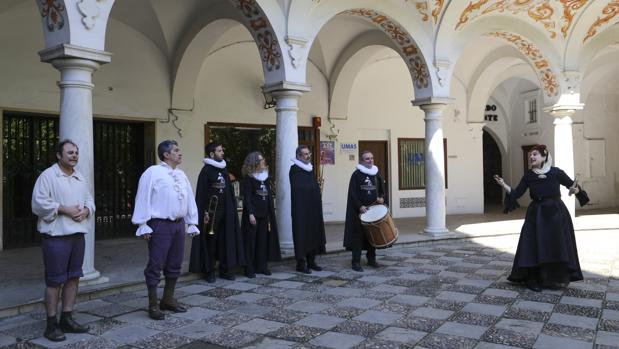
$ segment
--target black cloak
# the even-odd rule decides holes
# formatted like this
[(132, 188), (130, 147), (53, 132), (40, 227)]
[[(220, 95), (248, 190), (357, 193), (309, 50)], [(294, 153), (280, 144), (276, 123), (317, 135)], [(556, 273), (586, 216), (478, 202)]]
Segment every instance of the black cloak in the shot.
[(295, 255), (297, 259), (305, 258), (308, 255), (314, 255), (326, 252), (326, 241), (320, 188), (316, 179), (313, 171), (306, 171), (295, 164), (290, 167), (289, 175), (291, 188), (291, 205), (292, 229)]
[[(518, 207), (517, 199), (522, 196), (528, 187), (532, 201), (528, 207), (514, 260), (512, 271), (507, 280), (515, 282), (526, 281), (528, 275), (532, 273), (537, 275), (543, 285), (566, 284), (572, 281), (582, 280), (583, 276), (580, 268), (573, 225), (568, 209), (561, 199), (560, 185), (570, 188), (574, 183), (564, 171), (555, 167), (551, 167), (548, 173), (542, 174), (537, 174), (530, 170), (525, 173), (517, 187), (512, 189), (505, 199), (506, 213)], [(581, 199), (587, 196), (586, 192), (582, 191), (577, 196), (582, 206), (585, 202)]]
[[(244, 240), (247, 266), (253, 266), (257, 271), (261, 272), (265, 270), (267, 261), (281, 261), (281, 255), (271, 186), (268, 181), (260, 181), (250, 176), (245, 176), (242, 182), (243, 210), (241, 225)], [(264, 259), (258, 262), (265, 265), (254, 265), (255, 260), (251, 259), (252, 255)], [(256, 220), (256, 225), (252, 225), (249, 221), (249, 214), (253, 214)]]
[[(214, 270), (216, 260), (220, 261), (220, 269), (228, 269), (245, 265), (243, 238), (240, 231), (237, 209), (237, 205), (233, 190), (231, 186), (226, 168), (221, 169), (211, 165), (205, 164), (199, 175), (196, 191), (196, 200), (199, 216), (199, 221), (202, 226), (200, 235), (193, 238), (190, 258), (189, 271), (206, 273)], [(215, 215), (214, 226), (214, 235), (209, 235), (206, 227), (203, 223), (204, 215), (209, 209), (209, 202), (214, 195), (219, 199)]]
[(384, 201), (384, 205), (388, 205), (388, 203), (384, 188), (384, 183), (382, 177), (377, 174), (373, 176), (365, 174), (356, 169), (351, 176), (349, 184), (348, 192), (346, 216), (344, 239), (343, 245), (348, 250), (366, 250), (371, 246), (369, 243), (359, 217), (359, 210), (361, 206), (368, 206), (376, 202), (377, 198), (383, 197)]

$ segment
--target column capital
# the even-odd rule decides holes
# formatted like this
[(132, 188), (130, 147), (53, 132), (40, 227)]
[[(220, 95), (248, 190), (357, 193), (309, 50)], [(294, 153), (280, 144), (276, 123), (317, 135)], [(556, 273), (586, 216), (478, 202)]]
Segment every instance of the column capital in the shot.
[(262, 86), (262, 91), (265, 93), (270, 93), (282, 91), (279, 93), (283, 93), (290, 92), (292, 95), (295, 92), (299, 93), (307, 92), (311, 91), (311, 87), (307, 84), (287, 81), (286, 81), (278, 81), (280, 82), (273, 83), (266, 85)]
[(446, 97), (428, 97), (426, 98), (416, 99), (412, 101), (413, 106), (418, 106), (424, 110), (424, 108), (439, 108), (443, 108), (447, 105), (453, 104), (455, 100), (454, 98)]
[(581, 110), (585, 107), (583, 103), (578, 103), (574, 104), (556, 104), (552, 106), (543, 109), (543, 111), (548, 113), (555, 118), (560, 119), (566, 117), (572, 117), (577, 110)]
[(100, 65), (111, 62), (112, 54), (108, 52), (69, 44), (59, 44), (59, 45), (39, 51), (39, 54), (42, 62), (50, 63), (59, 59), (81, 59), (95, 62)]

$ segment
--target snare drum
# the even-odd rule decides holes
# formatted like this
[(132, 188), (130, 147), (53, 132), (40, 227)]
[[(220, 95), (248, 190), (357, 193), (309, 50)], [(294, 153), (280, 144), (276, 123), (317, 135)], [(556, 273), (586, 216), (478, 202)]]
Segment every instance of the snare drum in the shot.
[(378, 249), (389, 247), (395, 243), (398, 237), (398, 231), (393, 222), (388, 210), (388, 207), (384, 205), (375, 205), (368, 207), (367, 211), (359, 216), (369, 242), (373, 246)]

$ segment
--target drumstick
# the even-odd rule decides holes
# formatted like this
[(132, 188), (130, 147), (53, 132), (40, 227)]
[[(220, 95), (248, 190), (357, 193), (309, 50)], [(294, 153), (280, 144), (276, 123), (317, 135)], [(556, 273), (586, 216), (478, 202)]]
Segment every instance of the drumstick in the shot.
[[(572, 187), (570, 188), (576, 188), (578, 185), (578, 177), (576, 174)], [(573, 195), (571, 194), (573, 193), (568, 193), (569, 196)]]

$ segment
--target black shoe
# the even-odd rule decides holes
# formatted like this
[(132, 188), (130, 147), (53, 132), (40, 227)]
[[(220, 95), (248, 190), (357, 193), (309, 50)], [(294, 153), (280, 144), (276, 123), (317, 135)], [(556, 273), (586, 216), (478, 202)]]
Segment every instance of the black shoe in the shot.
[(257, 275), (253, 272), (245, 272), (245, 275), (246, 277), (252, 279), (250, 278), (255, 278), (256, 276)]
[(323, 269), (323, 268), (319, 266), (314, 262), (312, 263), (308, 263), (308, 268), (312, 269), (316, 271), (322, 271)]
[(378, 268), (382, 266), (378, 263), (377, 263), (376, 259), (369, 259), (367, 264), (368, 266), (374, 268)]
[(66, 340), (66, 336), (65, 336), (55, 318), (54, 318), (53, 322), (49, 319), (46, 328), (44, 332), (44, 337), (51, 341), (56, 342), (60, 342)]
[(159, 305), (159, 309), (171, 311), (175, 313), (183, 313), (188, 312), (186, 308), (180, 304), (174, 299), (164, 301), (164, 299), (162, 299)]
[(228, 280), (233, 281), (235, 280), (235, 276), (231, 273), (226, 271), (220, 271), (219, 276), (220, 278)]
[(312, 273), (311, 269), (307, 266), (305, 262), (304, 261), (302, 262), (297, 262), (296, 271), (307, 274), (311, 274)]
[(537, 280), (532, 279), (528, 279), (526, 282), (526, 287), (535, 292), (541, 292), (542, 290), (542, 289)]
[(259, 274), (268, 275), (266, 276), (271, 275), (272, 275), (272, 272), (268, 269), (263, 270), (258, 272)]
[(355, 271), (359, 272), (363, 272), (363, 268), (361, 266), (360, 262), (352, 262), (352, 269)]
[(67, 333), (85, 333), (89, 331), (89, 326), (80, 325), (73, 319), (70, 313), (65, 315), (64, 311), (62, 316), (61, 314), (59, 325), (62, 332)]
[(204, 278), (207, 283), (213, 283), (217, 280), (216, 279), (214, 272), (208, 272), (205, 274), (205, 278)]

